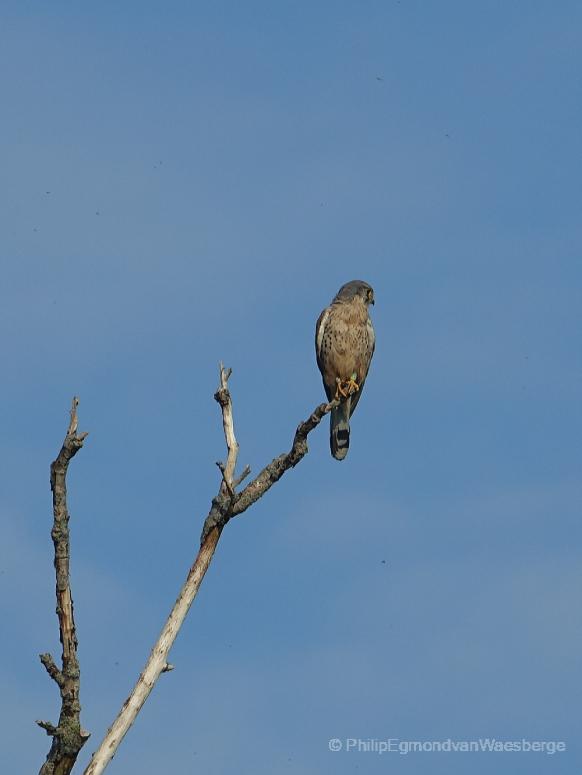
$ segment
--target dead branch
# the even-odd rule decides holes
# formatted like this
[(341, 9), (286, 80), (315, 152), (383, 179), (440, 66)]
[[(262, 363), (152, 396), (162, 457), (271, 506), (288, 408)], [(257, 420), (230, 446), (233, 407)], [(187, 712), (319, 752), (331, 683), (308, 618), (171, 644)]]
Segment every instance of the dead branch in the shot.
[(66, 775), (71, 772), (79, 752), (90, 734), (81, 728), (79, 692), (80, 686), (80, 673), (77, 655), (77, 640), (70, 583), (69, 564), (70, 553), (69, 520), (66, 497), (66, 478), (69, 462), (83, 445), (87, 433), (77, 434), (78, 421), (77, 416), (78, 398), (74, 397), (70, 413), (70, 421), (62, 447), (56, 459), (51, 465), (51, 487), (53, 498), (53, 524), (51, 535), (54, 546), (54, 564), (56, 575), (57, 612), (62, 650), (62, 667), (58, 667), (50, 654), (41, 654), (40, 659), (47, 672), (60, 689), (61, 707), (58, 726), (46, 721), (36, 721), (53, 739), (47, 758), (40, 771), (40, 775)]
[(296, 466), (308, 451), (307, 436), (339, 402), (335, 401), (328, 404), (323, 403), (318, 406), (307, 420), (298, 425), (291, 450), (276, 458), (263, 469), (253, 481), (249, 483), (235, 499), (228, 518), (240, 515), (266, 493), (283, 475), (289, 469)]
[(213, 397), (221, 406), (224, 433), (227, 449), (227, 462), (218, 464), (222, 477), (218, 493), (213, 500), (202, 531), (200, 549), (164, 627), (137, 682), (85, 771), (83, 775), (98, 775), (104, 771), (145, 702), (161, 673), (174, 668), (166, 662), (168, 655), (211, 562), (223, 529), (229, 520), (245, 511), (262, 496), (288, 470), (296, 465), (308, 451), (307, 436), (337, 403), (320, 404), (306, 421), (302, 422), (297, 428), (291, 450), (273, 460), (238, 494), (235, 488), (251, 473), (248, 465), (237, 478), (235, 472), (239, 448), (234, 431), (232, 400), (228, 386), (231, 371), (220, 364), (220, 386)]

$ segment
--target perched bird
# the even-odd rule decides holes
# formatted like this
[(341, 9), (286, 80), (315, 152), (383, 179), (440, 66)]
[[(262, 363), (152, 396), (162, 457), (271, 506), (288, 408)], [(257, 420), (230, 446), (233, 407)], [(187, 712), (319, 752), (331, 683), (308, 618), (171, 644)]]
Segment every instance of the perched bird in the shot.
[(332, 301), (331, 305), (323, 310), (317, 321), (315, 339), (317, 363), (321, 373), (327, 397), (330, 402), (335, 399), (340, 400), (341, 404), (330, 412), (330, 446), (333, 457), (339, 460), (345, 459), (348, 451), (350, 431), (349, 420), (359, 400), (369, 368), (375, 347), (375, 334), (368, 312), (368, 306), (374, 303), (374, 292), (370, 285), (363, 281), (355, 280), (342, 286)]

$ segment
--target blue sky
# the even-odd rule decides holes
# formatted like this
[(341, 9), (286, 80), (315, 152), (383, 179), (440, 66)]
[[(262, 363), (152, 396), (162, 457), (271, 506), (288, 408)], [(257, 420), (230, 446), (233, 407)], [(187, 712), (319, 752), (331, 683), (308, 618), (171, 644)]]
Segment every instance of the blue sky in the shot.
[[(93, 734), (80, 759), (85, 764), (137, 677), (195, 554), (201, 525), (218, 485), (217, 459), (224, 455), (219, 411), (212, 399), (220, 359), (230, 366), (241, 465), (259, 467), (289, 447), (296, 426), (324, 396), (312, 349), (315, 319), (343, 282), (359, 277), (374, 285), (377, 350), (365, 391), (353, 420), (350, 454), (341, 465), (329, 456), (327, 426), (312, 433), (309, 456), (248, 513), (231, 524), (171, 656), (176, 670), (162, 678), (111, 766), (110, 773), (354, 773), (572, 773), (582, 766), (579, 729), (582, 648), (580, 530), (581, 249), (582, 8), (575, 2), (399, 2), (89, 4), (4, 2), (0, 11), (1, 295), (0, 332), (3, 361), (0, 603), (5, 629), (0, 665), (6, 772), (38, 770), (50, 743), (33, 719), (57, 720), (57, 693), (38, 662), (38, 652), (59, 650), (54, 604), (48, 468), (63, 439), (71, 396), (80, 395), (80, 427), (91, 435), (69, 471), (69, 503), (72, 516), (72, 579), (80, 647), (83, 723)], [(388, 754), (329, 752), (329, 738), (474, 739), (566, 740), (565, 754)]]

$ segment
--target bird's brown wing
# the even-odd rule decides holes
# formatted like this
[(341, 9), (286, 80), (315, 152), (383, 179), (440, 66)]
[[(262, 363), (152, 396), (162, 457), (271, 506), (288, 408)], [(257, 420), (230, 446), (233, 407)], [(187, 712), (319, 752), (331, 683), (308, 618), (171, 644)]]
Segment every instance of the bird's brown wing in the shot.
[(328, 400), (331, 401), (334, 395), (335, 386), (328, 385), (325, 378), (326, 370), (325, 355), (322, 346), (325, 327), (329, 319), (330, 307), (326, 307), (321, 313), (316, 323), (315, 336), (315, 344), (317, 364), (321, 374), (324, 387)]

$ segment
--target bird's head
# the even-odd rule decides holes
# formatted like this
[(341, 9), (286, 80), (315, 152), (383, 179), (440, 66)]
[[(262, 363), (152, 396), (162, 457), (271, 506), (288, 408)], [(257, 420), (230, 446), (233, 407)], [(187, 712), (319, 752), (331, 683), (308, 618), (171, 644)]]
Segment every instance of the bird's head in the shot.
[(355, 280), (349, 282), (342, 286), (336, 295), (334, 301), (351, 301), (356, 298), (359, 298), (365, 305), (374, 304), (374, 292), (371, 286), (366, 282), (359, 280)]

